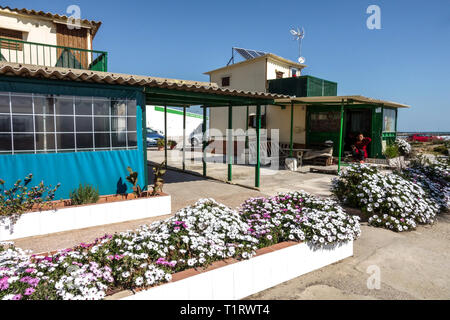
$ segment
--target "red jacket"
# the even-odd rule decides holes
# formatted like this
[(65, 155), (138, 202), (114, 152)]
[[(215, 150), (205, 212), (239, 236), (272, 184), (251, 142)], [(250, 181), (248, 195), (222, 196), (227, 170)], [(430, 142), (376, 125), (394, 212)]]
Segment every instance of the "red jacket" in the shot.
[(361, 141), (356, 141), (354, 145), (356, 148), (356, 153), (359, 153), (359, 150), (363, 150), (365, 158), (368, 158), (367, 147), (367, 145), (371, 142), (371, 138), (367, 137), (366, 137)]

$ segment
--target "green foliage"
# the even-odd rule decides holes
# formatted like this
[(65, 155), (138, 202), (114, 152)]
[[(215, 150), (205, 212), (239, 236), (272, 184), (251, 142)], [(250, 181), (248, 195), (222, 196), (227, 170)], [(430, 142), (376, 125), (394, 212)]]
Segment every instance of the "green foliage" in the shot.
[(165, 146), (165, 142), (164, 139), (157, 139), (157, 147), (163, 147)]
[(84, 185), (84, 186), (80, 184), (79, 187), (72, 192), (70, 192), (70, 198), (72, 202), (73, 205), (79, 205), (92, 203), (96, 203), (99, 199), (99, 193), (98, 188), (95, 188), (91, 185)]
[(19, 215), (33, 209), (33, 207), (41, 208), (50, 201), (54, 200), (56, 192), (60, 185), (60, 182), (54, 188), (50, 185), (46, 187), (42, 181), (36, 186), (30, 188), (29, 185), (32, 179), (32, 174), (30, 174), (22, 180), (17, 180), (11, 189), (5, 189), (5, 181), (0, 178), (0, 216), (6, 216)]
[(437, 146), (433, 148), (433, 151), (440, 154), (449, 156), (449, 151), (447, 146), (444, 144)]
[(162, 190), (164, 183), (163, 175), (166, 173), (166, 170), (164, 169), (165, 165), (165, 161), (163, 161), (160, 165), (153, 167), (154, 179), (154, 183), (152, 195), (154, 196), (158, 194), (160, 192), (162, 192)]
[(383, 154), (387, 157), (385, 158), (392, 159), (398, 157), (400, 154), (399, 149), (397, 144), (389, 144), (391, 145), (387, 145), (385, 150)]
[(138, 197), (142, 197), (143, 192), (141, 188), (138, 184), (138, 172), (134, 172), (131, 167), (127, 167), (128, 172), (130, 173), (129, 176), (125, 177), (127, 178), (125, 179), (133, 185), (133, 193)]

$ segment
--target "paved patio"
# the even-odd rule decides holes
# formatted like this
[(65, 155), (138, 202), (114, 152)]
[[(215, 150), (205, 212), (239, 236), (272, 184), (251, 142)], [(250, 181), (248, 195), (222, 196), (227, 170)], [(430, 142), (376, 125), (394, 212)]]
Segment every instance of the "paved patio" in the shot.
[[(283, 192), (295, 190), (302, 190), (321, 196), (330, 196), (330, 186), (333, 175), (325, 174), (310, 173), (311, 166), (306, 165), (293, 172), (280, 168), (280, 169), (267, 166), (261, 166), (261, 185), (259, 190), (264, 194), (269, 195), (273, 195), (279, 192)], [(232, 183), (250, 187), (254, 187), (255, 169), (255, 165), (233, 164), (232, 169)], [(222, 155), (207, 154), (207, 176), (222, 181), (227, 181), (227, 166)], [(199, 174), (203, 174), (202, 156), (202, 152), (186, 150), (185, 170)], [(182, 169), (182, 150), (168, 150), (168, 166), (173, 168)], [(154, 163), (161, 163), (164, 159), (164, 151), (149, 150), (147, 154), (148, 160)], [(337, 166), (329, 166), (328, 169), (337, 169)]]

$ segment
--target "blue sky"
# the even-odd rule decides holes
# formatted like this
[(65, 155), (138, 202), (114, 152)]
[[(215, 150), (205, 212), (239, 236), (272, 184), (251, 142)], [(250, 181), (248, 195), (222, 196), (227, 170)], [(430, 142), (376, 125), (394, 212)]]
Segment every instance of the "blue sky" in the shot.
[[(150, 1), (60, 0), (48, 1), (15, 0), (2, 1), (2, 5), (54, 12), (64, 14), (70, 4), (80, 5), (82, 18), (101, 20), (103, 24), (94, 42), (95, 49), (109, 51), (109, 71), (166, 77), (208, 81), (208, 77), (201, 73), (226, 65), (231, 55), (231, 47), (235, 46), (271, 52), (293, 60), (297, 58), (298, 49), (289, 32), (291, 26), (303, 26), (306, 31), (302, 52), (308, 66), (304, 73), (338, 82), (338, 95), (357, 94), (409, 104), (413, 108), (400, 111), (399, 130), (410, 131), (421, 130), (450, 131), (450, 0), (415, 1), (411, 0), (354, 0), (238, 1), (234, 0), (220, 1), (204, 0), (178, 1)], [(370, 30), (366, 27), (367, 7), (373, 3), (381, 8), (381, 30)]]

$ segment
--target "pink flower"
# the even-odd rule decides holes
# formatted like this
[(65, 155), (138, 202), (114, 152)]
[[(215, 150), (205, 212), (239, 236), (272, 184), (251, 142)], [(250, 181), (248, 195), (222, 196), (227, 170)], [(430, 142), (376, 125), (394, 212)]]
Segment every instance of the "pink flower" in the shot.
[(26, 289), (24, 293), (24, 295), (28, 296), (32, 295), (35, 291), (35, 289), (31, 287), (30, 287)]
[(21, 300), (22, 299), (22, 295), (20, 294), (15, 295), (12, 299), (13, 300)]

